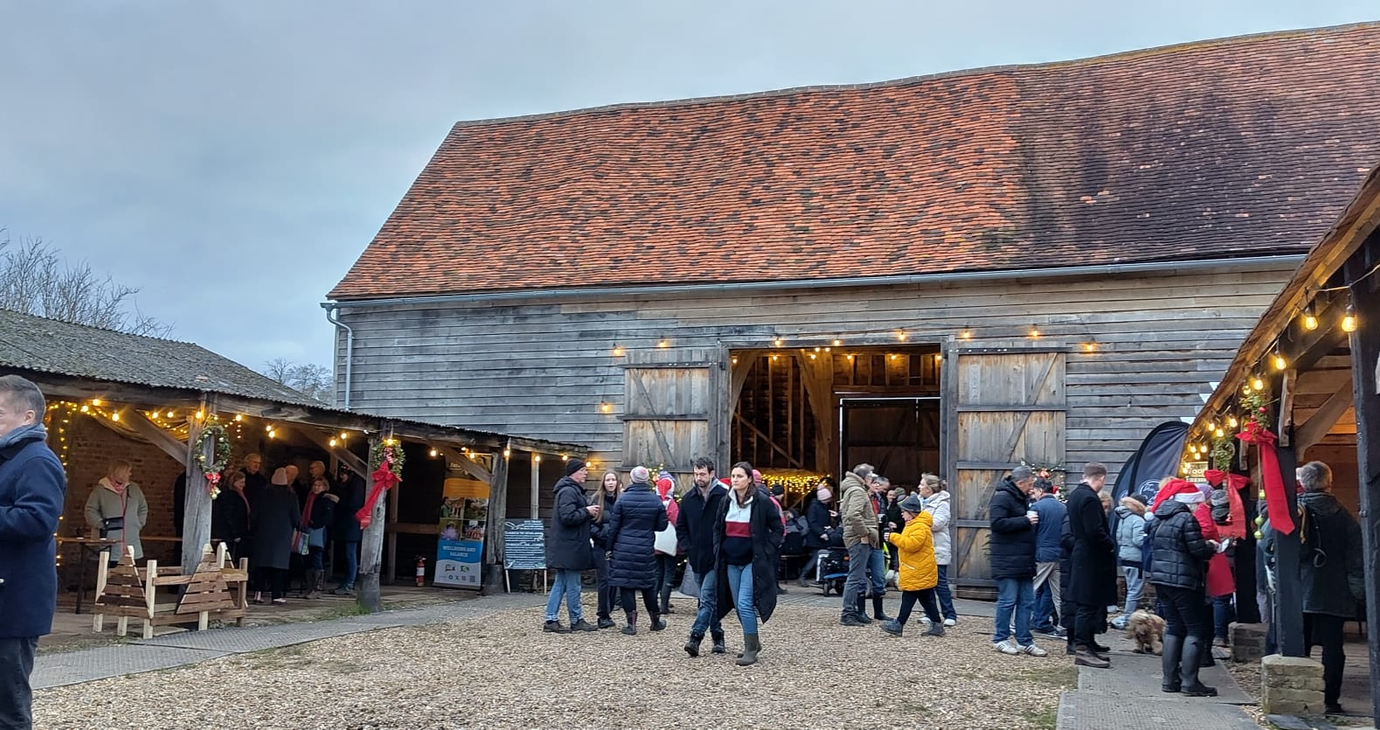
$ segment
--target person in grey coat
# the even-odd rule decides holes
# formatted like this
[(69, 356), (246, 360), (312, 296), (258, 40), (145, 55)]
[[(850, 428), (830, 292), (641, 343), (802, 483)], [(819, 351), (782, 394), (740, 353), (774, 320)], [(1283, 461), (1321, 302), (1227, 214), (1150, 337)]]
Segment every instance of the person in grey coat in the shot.
[(270, 590), (272, 603), (280, 605), (286, 603), (286, 578), (291, 556), (294, 532), (300, 528), (300, 513), (296, 495), (291, 488), (287, 473), (282, 467), (274, 471), (270, 485), (261, 495), (252, 508), (253, 531), (250, 566), (259, 576), (253, 602), (259, 604), (264, 603), (262, 594), (265, 589)]
[(669, 524), (666, 508), (651, 487), (649, 470), (640, 466), (631, 469), (631, 482), (610, 512), (606, 529), (606, 540), (611, 549), (612, 559), (609, 569), (609, 586), (621, 588), (621, 600), (627, 623), (622, 633), (635, 636), (637, 620), (636, 595), (640, 591), (649, 616), (651, 631), (661, 631), (666, 625), (660, 616), (656, 585), (655, 532), (666, 529)]
[(148, 518), (148, 504), (139, 485), (131, 481), (132, 467), (127, 461), (117, 461), (111, 463), (106, 474), (91, 491), (85, 506), (85, 516), (93, 536), (101, 536), (119, 543), (111, 549), (110, 560), (113, 564), (118, 561), (127, 548), (133, 548), (136, 561), (142, 559), (144, 554), (140, 537), (140, 533)]

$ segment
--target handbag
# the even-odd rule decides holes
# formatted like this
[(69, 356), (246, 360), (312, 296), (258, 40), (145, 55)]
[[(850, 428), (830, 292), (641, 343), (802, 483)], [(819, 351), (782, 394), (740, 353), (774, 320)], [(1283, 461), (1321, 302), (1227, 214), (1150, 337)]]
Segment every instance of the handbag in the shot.
[(108, 533), (116, 531), (123, 531), (124, 527), (124, 516), (118, 516), (116, 517), (104, 518), (101, 522), (101, 526), (99, 530), (99, 537), (103, 539), (108, 537)]
[(678, 589), (680, 593), (688, 597), (697, 598), (700, 596), (700, 586), (695, 577), (694, 571), (692, 571), (687, 564), (682, 580)]
[(293, 537), (293, 552), (299, 555), (305, 556), (310, 554), (309, 537), (307, 533), (299, 530), (294, 530)]

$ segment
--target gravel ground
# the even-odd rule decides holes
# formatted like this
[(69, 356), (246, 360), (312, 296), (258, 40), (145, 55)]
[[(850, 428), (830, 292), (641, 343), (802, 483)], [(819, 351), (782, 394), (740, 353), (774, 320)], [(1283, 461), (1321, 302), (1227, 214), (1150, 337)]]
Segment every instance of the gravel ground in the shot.
[(42, 691), (35, 698), (35, 726), (39, 728), (542, 728), (739, 728), (796, 726), (818, 728), (1053, 728), (1059, 692), (1076, 682), (1076, 673), (1061, 651), (1044, 659), (996, 655), (985, 630), (991, 619), (965, 618), (943, 638), (923, 637), (914, 625), (903, 639), (886, 638), (875, 626), (852, 628), (839, 626), (833, 609), (782, 605), (761, 635), (765, 649), (756, 667), (738, 668), (733, 659), (742, 642), (734, 618), (727, 619), (729, 655), (703, 654), (693, 661), (682, 652), (690, 616), (673, 613), (668, 631), (625, 637), (615, 629), (566, 636), (541, 633), (541, 609), (514, 609), (486, 617), (431, 626), (383, 630), (206, 662), (195, 666)]

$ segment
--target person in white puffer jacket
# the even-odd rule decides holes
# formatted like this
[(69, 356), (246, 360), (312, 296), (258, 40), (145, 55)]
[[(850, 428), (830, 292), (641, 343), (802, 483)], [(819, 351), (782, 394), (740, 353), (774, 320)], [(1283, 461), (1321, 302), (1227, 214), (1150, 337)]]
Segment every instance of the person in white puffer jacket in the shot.
[(933, 474), (924, 474), (921, 479), (919, 487), (920, 496), (924, 499), (924, 510), (931, 515), (933, 543), (938, 573), (938, 583), (935, 590), (945, 626), (954, 626), (958, 620), (948, 580), (947, 571), (952, 555), (950, 530), (951, 514), (950, 495), (945, 481)]

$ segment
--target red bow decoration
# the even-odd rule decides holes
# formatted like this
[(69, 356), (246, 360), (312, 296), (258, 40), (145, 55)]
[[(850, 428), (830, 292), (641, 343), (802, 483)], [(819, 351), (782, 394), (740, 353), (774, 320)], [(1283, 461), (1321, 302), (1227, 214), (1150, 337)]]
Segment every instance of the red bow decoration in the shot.
[(1245, 424), (1244, 430), (1235, 437), (1244, 443), (1257, 445), (1259, 452), (1262, 477), (1268, 512), (1272, 528), (1286, 535), (1291, 534), (1296, 527), (1289, 513), (1283, 481), (1279, 466), (1277, 452), (1275, 446), (1276, 436), (1256, 422), (1252, 421)]
[(207, 482), (207, 493), (214, 496), (218, 488), (218, 484), (221, 478), (221, 474), (216, 472), (212, 472), (204, 475)]
[(372, 513), (382, 493), (400, 483), (401, 479), (392, 472), (393, 459), (389, 456), (385, 456), (379, 466), (372, 474), (373, 486), (363, 507), (355, 513), (361, 529), (366, 529), (372, 521)]

